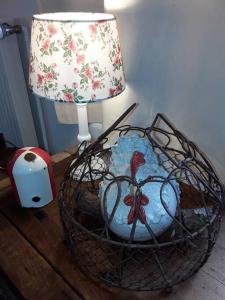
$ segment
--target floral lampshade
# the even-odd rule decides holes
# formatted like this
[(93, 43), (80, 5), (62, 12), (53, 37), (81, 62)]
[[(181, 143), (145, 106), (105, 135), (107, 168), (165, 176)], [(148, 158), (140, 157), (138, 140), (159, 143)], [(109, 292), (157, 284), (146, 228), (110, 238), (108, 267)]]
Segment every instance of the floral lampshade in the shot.
[(36, 94), (50, 99), (56, 101), (64, 102), (87, 103), (93, 101), (102, 100), (113, 97), (121, 93), (125, 89), (125, 84), (119, 39), (116, 20), (114, 16), (109, 14), (91, 13), (50, 13), (48, 14), (34, 15), (32, 26), (29, 83), (32, 90)]

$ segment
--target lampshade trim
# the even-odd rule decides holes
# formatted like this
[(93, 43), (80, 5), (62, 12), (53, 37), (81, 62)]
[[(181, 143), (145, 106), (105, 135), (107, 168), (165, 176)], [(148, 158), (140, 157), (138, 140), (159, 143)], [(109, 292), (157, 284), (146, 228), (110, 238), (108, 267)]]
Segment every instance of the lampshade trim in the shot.
[(92, 99), (84, 101), (76, 101), (76, 99), (75, 99), (71, 101), (67, 101), (64, 99), (52, 99), (48, 98), (36, 93), (32, 88), (31, 86), (30, 88), (31, 92), (38, 97), (45, 99), (52, 102), (63, 103), (80, 104), (86, 104), (96, 102), (100, 102), (114, 98), (117, 96), (118, 96), (125, 90), (126, 86), (126, 84), (124, 84), (123, 87), (120, 92), (114, 94), (114, 95), (100, 99)]
[[(104, 13), (80, 12), (69, 13), (69, 12), (62, 13), (58, 12), (60, 13), (52, 13), (40, 14), (36, 14), (32, 16), (32, 20), (44, 21), (51, 22), (65, 22), (78, 23), (95, 22), (100, 22), (115, 21), (116, 19), (115, 15)], [(111, 16), (107, 18), (89, 19), (83, 19), (85, 20), (79, 19), (72, 19), (64, 20), (63, 18), (59, 19), (49, 18), (40, 17), (42, 16), (59, 15), (61, 14), (65, 16), (65, 15), (74, 14), (74, 15), (83, 14), (92, 16), (95, 15), (100, 15)]]

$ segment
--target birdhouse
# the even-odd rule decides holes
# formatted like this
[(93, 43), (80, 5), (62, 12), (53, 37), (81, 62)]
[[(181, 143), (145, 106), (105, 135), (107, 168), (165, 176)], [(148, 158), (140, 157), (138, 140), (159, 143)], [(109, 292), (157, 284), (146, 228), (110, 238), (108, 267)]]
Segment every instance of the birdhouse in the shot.
[(43, 150), (39, 148), (33, 147), (26, 147), (20, 149), (16, 151), (13, 157), (9, 162), (7, 166), (7, 172), (11, 182), (16, 201), (20, 206), (25, 207), (41, 207), (47, 204), (53, 200), (55, 196), (55, 187), (54, 180), (53, 171), (49, 154)]

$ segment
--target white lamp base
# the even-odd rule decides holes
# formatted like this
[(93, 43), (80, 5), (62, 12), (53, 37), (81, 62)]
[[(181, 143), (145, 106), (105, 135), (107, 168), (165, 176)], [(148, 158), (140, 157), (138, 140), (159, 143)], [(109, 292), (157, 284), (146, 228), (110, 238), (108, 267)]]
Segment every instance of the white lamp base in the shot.
[[(78, 122), (79, 132), (77, 138), (80, 143), (84, 142), (85, 141), (89, 142), (91, 139), (91, 135), (89, 131), (88, 124), (87, 108), (87, 104), (85, 103), (77, 103)], [(82, 181), (88, 181), (100, 179), (102, 175), (100, 174), (89, 173), (89, 165), (87, 164), (85, 168), (85, 163), (80, 164), (75, 170), (70, 173), (70, 176), (75, 180), (80, 180), (82, 175), (86, 173), (86, 174), (82, 179)], [(97, 170), (104, 171), (106, 167), (104, 161), (100, 158), (96, 156), (93, 156), (91, 160), (91, 164), (90, 166), (91, 170)], [(84, 152), (84, 147), (80, 146), (80, 152)], [(73, 160), (71, 164), (72, 165), (73, 164), (75, 160)]]
[(84, 141), (90, 141), (91, 139), (91, 135), (89, 131), (88, 124), (87, 107), (87, 103), (77, 103), (76, 106), (77, 106), (78, 120), (79, 124), (78, 122), (79, 132), (77, 138), (80, 143), (81, 143)]

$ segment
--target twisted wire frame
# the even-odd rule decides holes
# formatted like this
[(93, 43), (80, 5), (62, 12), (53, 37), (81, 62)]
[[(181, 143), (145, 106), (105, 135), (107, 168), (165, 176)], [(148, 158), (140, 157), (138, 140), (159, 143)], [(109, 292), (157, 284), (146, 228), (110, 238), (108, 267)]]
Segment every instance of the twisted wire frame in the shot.
[[(106, 137), (89, 146), (80, 145), (86, 149), (79, 155), (79, 150), (75, 155), (75, 159), (66, 172), (62, 183), (59, 200), (60, 214), (67, 243), (73, 254), (76, 262), (85, 273), (103, 281), (108, 285), (136, 291), (149, 291), (167, 289), (187, 279), (199, 270), (206, 261), (211, 252), (219, 230), (224, 197), (223, 187), (208, 159), (194, 143), (190, 141), (180, 132), (162, 115), (158, 114), (150, 127), (146, 128), (135, 127), (128, 125), (112, 128)], [(138, 183), (127, 176), (116, 176), (109, 171), (111, 148), (105, 149), (104, 144), (108, 143), (109, 135), (119, 136), (128, 135), (135, 132), (147, 139), (157, 155), (159, 165), (167, 170), (167, 176), (150, 176)], [(141, 187), (149, 182), (161, 182), (160, 197), (162, 205), (173, 221), (168, 229), (159, 236), (155, 235), (149, 224), (145, 220), (145, 225), (149, 233), (149, 240), (142, 242), (133, 241), (138, 219), (138, 212), (140, 205)], [(136, 192), (135, 197), (137, 202), (134, 220), (129, 239), (125, 241), (110, 230), (110, 226), (121, 198), (121, 184), (124, 180), (136, 186)], [(176, 179), (179, 184), (181, 192), (180, 199), (177, 194), (177, 204), (175, 216), (171, 215), (163, 198), (163, 190), (165, 185), (170, 184), (174, 190), (172, 182)], [(108, 191), (113, 184), (117, 186), (117, 194), (114, 208), (109, 216), (106, 211)], [(105, 179), (109, 180), (109, 184), (104, 193), (102, 209), (99, 197), (99, 184)], [(99, 161), (98, 168), (93, 167), (92, 160)], [(79, 178), (73, 176), (79, 169)]]

